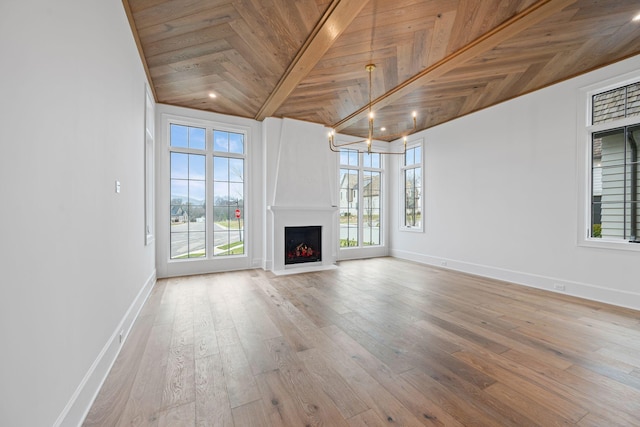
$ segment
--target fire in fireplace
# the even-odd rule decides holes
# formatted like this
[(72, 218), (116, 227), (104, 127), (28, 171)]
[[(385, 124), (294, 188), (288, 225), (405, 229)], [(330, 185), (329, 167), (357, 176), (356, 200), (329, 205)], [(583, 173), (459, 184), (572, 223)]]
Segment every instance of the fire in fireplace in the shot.
[(300, 227), (285, 227), (285, 264), (294, 264), (321, 261), (321, 242), (322, 226), (302, 226)]

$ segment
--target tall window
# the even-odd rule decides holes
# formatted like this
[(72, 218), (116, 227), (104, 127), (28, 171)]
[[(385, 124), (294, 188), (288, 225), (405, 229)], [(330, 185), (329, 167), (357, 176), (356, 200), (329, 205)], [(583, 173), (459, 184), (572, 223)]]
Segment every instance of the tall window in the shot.
[(592, 97), (591, 152), (591, 208), (590, 237), (635, 242), (640, 242), (638, 234), (640, 183), (639, 175), (638, 144), (640, 140), (640, 82), (597, 94)]
[(382, 175), (380, 154), (374, 153), (359, 154), (356, 150), (342, 149), (340, 155), (340, 247), (372, 246), (381, 244), (381, 185)]
[(170, 124), (170, 185), (171, 189), (170, 216), (170, 259), (199, 258), (244, 254), (244, 157), (245, 147), (244, 134), (215, 130), (210, 128), (177, 124)]
[(214, 148), (213, 163), (213, 189), (214, 219), (214, 256), (240, 254), (244, 254), (244, 242), (243, 238), (244, 222), (244, 134), (221, 131), (213, 131)]
[(402, 226), (407, 229), (422, 229), (422, 146), (419, 144), (407, 148), (402, 169), (404, 193), (404, 198), (403, 221)]

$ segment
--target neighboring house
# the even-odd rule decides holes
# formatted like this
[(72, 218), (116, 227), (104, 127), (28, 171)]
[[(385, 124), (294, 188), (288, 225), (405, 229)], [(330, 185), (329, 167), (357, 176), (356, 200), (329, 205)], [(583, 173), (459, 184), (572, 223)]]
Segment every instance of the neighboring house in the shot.
[[(640, 187), (638, 183), (638, 128), (635, 126), (628, 129), (617, 128), (594, 134), (592, 144), (592, 225), (600, 224), (602, 238), (638, 240), (638, 227), (639, 213), (636, 205), (640, 199)], [(632, 85), (594, 96), (593, 123), (604, 123), (627, 116), (631, 110), (637, 111), (640, 106), (640, 84), (636, 83)]]
[(188, 214), (186, 208), (182, 206), (171, 206), (171, 223), (183, 223), (188, 222)]
[(371, 209), (380, 210), (380, 175), (369, 176), (365, 175), (363, 179), (364, 182), (361, 189), (357, 174), (353, 173), (347, 173), (342, 175), (340, 186), (340, 214), (342, 215), (351, 210), (357, 210), (359, 206), (360, 191), (362, 191), (362, 207), (366, 212)]
[(363, 194), (363, 209), (367, 210), (370, 209), (380, 209), (380, 175), (375, 175), (371, 177), (365, 176), (364, 181), (364, 185), (362, 190)]
[(358, 206), (358, 177), (357, 173), (343, 173), (340, 185), (340, 215), (346, 214), (351, 210), (357, 210)]

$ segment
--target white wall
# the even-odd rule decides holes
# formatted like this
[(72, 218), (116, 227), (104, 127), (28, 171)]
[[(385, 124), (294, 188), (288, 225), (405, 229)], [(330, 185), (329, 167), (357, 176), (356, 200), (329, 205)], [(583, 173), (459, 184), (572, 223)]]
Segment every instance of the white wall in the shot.
[(425, 232), (421, 233), (398, 231), (401, 199), (398, 165), (393, 161), (392, 176), (391, 224), (391, 253), (395, 256), (440, 266), (446, 263), (446, 267), (552, 290), (555, 284), (566, 285), (566, 293), (640, 309), (640, 252), (588, 247), (579, 244), (578, 230), (583, 212), (580, 195), (583, 191), (583, 159), (578, 157), (578, 144), (585, 144), (584, 135), (579, 134), (578, 120), (583, 117), (577, 102), (581, 88), (640, 68), (640, 56), (613, 65), (422, 132), (425, 142)]
[[(122, 328), (126, 331), (155, 279), (154, 245), (145, 246), (144, 221), (144, 99), (146, 77), (120, 0), (32, 0), (0, 2), (0, 56), (3, 60), (0, 82), (0, 200), (1, 253), (0, 320), (0, 426), (27, 426), (78, 425), (119, 349), (118, 334)], [(115, 180), (121, 181), (121, 194), (115, 194)]]

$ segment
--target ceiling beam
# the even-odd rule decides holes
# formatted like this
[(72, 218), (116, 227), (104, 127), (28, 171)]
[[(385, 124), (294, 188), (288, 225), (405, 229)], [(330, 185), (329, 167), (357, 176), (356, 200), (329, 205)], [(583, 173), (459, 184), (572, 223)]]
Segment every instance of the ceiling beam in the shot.
[(360, 12), (369, 1), (333, 0), (326, 11), (294, 58), (285, 72), (254, 118), (260, 121), (273, 115), (300, 82), (314, 68), (317, 63), (333, 44), (338, 37)]
[[(443, 75), (464, 63), (492, 49), (501, 43), (547, 18), (576, 2), (576, 0), (540, 0), (531, 6), (452, 54), (439, 61), (372, 101), (372, 105), (382, 108), (393, 103), (429, 82)], [(368, 104), (332, 126), (336, 131), (340, 131), (367, 116), (369, 110)]]

